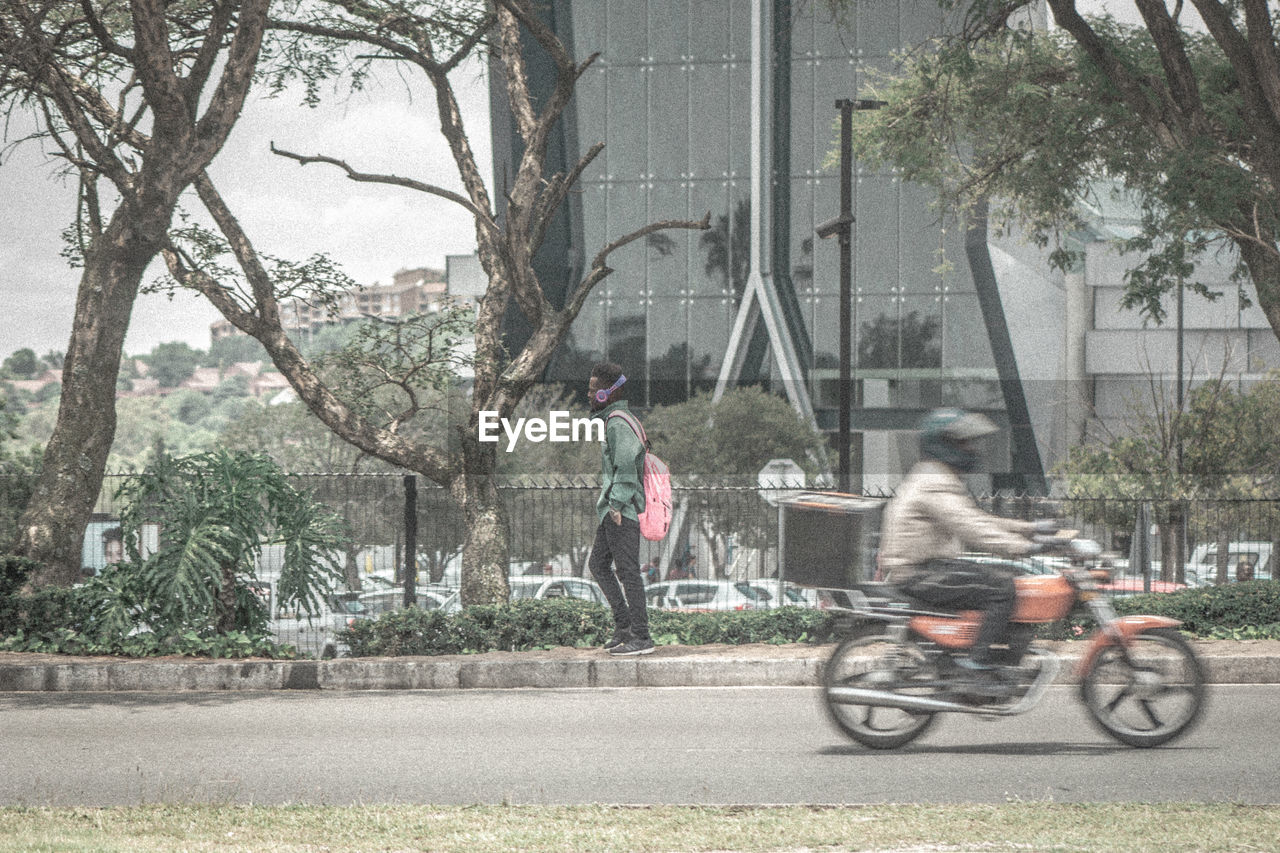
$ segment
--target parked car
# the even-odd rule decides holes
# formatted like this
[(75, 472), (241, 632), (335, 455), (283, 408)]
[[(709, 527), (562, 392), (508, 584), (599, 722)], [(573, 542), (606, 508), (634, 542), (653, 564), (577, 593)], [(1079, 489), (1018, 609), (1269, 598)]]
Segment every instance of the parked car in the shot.
[[(358, 618), (376, 619), (380, 614), (404, 608), (404, 588), (394, 588), (390, 590), (380, 590), (361, 594), (358, 599), (360, 607)], [(441, 590), (422, 590), (415, 593), (417, 607), (424, 610), (434, 610), (439, 609), (445, 612), (455, 612), (461, 608), (458, 590), (447, 591)]]
[(303, 655), (320, 658), (332, 658), (339, 652), (336, 633), (346, 627), (363, 611), (355, 593), (341, 593), (328, 596), (323, 602), (319, 611), (311, 614), (294, 610), (282, 610), (273, 597), (271, 612), (274, 618), (270, 621), (269, 626), (277, 642), (294, 646)]
[[(1273, 579), (1274, 567), (1272, 556), (1273, 543), (1269, 541), (1244, 540), (1229, 542), (1227, 563), (1228, 571), (1228, 583), (1243, 579), (1268, 580)], [(1216, 583), (1217, 570), (1218, 546), (1216, 542), (1199, 544), (1193, 551), (1185, 573), (1188, 586), (1206, 586)]]
[(646, 600), (651, 607), (669, 610), (698, 611), (720, 611), (761, 609), (769, 606), (761, 592), (745, 581), (682, 579), (655, 583), (646, 588)]
[(817, 608), (822, 606), (822, 599), (818, 590), (810, 588), (796, 586), (788, 582), (779, 583), (778, 579), (758, 578), (746, 582), (761, 595), (763, 602), (760, 607), (768, 608), (786, 606)]
[(524, 599), (573, 598), (601, 604), (607, 604), (605, 597), (597, 584), (591, 579), (568, 576), (522, 575), (508, 577), (512, 601)]
[[(1058, 571), (1063, 564), (1063, 558), (1052, 557), (1009, 558), (978, 554), (964, 554), (962, 559), (1004, 566), (1018, 574), (1047, 574)], [(1098, 583), (1098, 588), (1114, 596), (1124, 596), (1145, 593), (1143, 578), (1117, 572), (1111, 580)], [(1187, 588), (1187, 584), (1152, 579), (1150, 589), (1151, 593), (1163, 593), (1174, 592)]]

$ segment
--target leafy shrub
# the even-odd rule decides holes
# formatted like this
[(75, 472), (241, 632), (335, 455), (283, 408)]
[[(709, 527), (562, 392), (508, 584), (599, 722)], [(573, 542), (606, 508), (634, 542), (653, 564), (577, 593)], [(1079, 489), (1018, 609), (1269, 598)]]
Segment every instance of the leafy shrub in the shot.
[[(1182, 590), (1175, 593), (1139, 595), (1117, 599), (1115, 603), (1117, 611), (1123, 614), (1145, 613), (1171, 617), (1183, 622), (1183, 629), (1198, 636), (1211, 637), (1216, 632), (1237, 630), (1249, 626), (1265, 626), (1280, 623), (1280, 581), (1248, 581), (1225, 585)], [(1275, 633), (1274, 638), (1280, 638), (1280, 633)]]
[(40, 588), (27, 595), (13, 595), (0, 601), (0, 650), (8, 651), (79, 655), (111, 655), (131, 657), (178, 655), (223, 658), (263, 657), (286, 658), (296, 657), (296, 651), (289, 647), (279, 646), (269, 634), (262, 632), (233, 631), (222, 634), (189, 630), (161, 633), (137, 629), (131, 621), (121, 623), (119, 619), (128, 608), (120, 602), (120, 591), (111, 589), (115, 579), (100, 576), (81, 586)]
[[(520, 600), (507, 605), (473, 605), (453, 615), (411, 608), (383, 615), (376, 620), (358, 620), (339, 634), (353, 657), (474, 653), (499, 650), (520, 651), (565, 646), (589, 647), (601, 644), (612, 632), (612, 620), (607, 607), (574, 599)], [(702, 645), (712, 643), (744, 644), (754, 643), (824, 642), (832, 636), (832, 618), (820, 611), (789, 607), (766, 611), (699, 613), (650, 612), (650, 630), (658, 644)]]
[[(307, 494), (295, 488), (280, 468), (266, 455), (221, 450), (182, 457), (160, 456), (147, 470), (126, 480), (116, 495), (126, 503), (120, 519), (130, 563), (98, 578), (107, 609), (103, 618), (119, 627), (143, 622), (163, 633), (179, 635), (193, 629), (203, 636), (238, 631), (263, 634), (270, 614), (253, 591), (256, 563), (266, 544), (283, 543), (283, 563), (276, 586), (281, 606), (295, 605), (314, 614), (341, 574), (339, 556), (345, 543), (339, 520)], [(156, 552), (145, 556), (138, 550), (144, 528), (155, 523), (162, 532)]]
[(0, 554), (0, 634), (6, 622), (8, 604), (39, 565), (36, 561), (10, 554)]
[[(1226, 585), (1182, 590), (1171, 593), (1151, 593), (1113, 598), (1113, 605), (1119, 615), (1147, 614), (1173, 618), (1182, 622), (1182, 630), (1197, 637), (1209, 639), (1280, 639), (1280, 581), (1249, 581)], [(1066, 622), (1040, 627), (1038, 637), (1055, 640), (1082, 638), (1094, 629), (1095, 623), (1088, 616), (1078, 616)]]

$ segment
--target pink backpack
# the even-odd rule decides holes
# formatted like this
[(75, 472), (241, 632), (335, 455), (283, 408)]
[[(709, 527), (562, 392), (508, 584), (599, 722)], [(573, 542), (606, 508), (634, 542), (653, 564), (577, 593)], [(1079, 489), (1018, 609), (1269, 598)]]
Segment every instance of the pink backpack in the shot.
[(649, 450), (649, 442), (643, 428), (635, 417), (624, 411), (611, 412), (608, 418), (619, 417), (627, 422), (640, 440), (645, 450), (642, 481), (646, 502), (646, 509), (638, 517), (641, 535), (651, 541), (661, 541), (667, 535), (672, 517), (672, 493), (668, 466)]

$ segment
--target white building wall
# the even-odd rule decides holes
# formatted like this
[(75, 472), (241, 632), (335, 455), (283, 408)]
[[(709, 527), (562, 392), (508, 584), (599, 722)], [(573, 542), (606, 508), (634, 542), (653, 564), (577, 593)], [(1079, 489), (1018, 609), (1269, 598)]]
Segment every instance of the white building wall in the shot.
[[(1096, 242), (1086, 247), (1085, 279), (1093, 294), (1093, 323), (1085, 338), (1085, 369), (1094, 380), (1094, 413), (1108, 431), (1123, 431), (1136, 406), (1148, 408), (1157, 404), (1172, 406), (1177, 368), (1176, 294), (1168, 294), (1160, 303), (1165, 315), (1161, 324), (1143, 315), (1139, 309), (1122, 307), (1125, 274), (1139, 262), (1139, 256), (1123, 255), (1108, 243)], [(1244, 386), (1265, 379), (1268, 370), (1280, 369), (1280, 344), (1257, 305), (1242, 306), (1237, 283), (1230, 278), (1237, 262), (1234, 253), (1224, 252), (1201, 261), (1189, 281), (1200, 282), (1221, 295), (1211, 301), (1188, 288), (1184, 294), (1183, 328), (1183, 378), (1190, 386), (1221, 375)], [(1244, 287), (1250, 301), (1257, 301), (1251, 283)]]

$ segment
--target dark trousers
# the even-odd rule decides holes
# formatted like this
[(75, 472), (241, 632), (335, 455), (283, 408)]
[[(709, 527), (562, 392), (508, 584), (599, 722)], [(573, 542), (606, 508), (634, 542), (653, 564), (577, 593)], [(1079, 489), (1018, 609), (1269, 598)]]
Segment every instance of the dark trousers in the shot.
[(608, 515), (598, 528), (588, 563), (590, 571), (610, 605), (616, 629), (628, 631), (637, 639), (650, 639), (644, 586), (639, 564), (640, 529), (637, 520), (624, 517), (620, 525), (615, 525)]
[(1000, 569), (962, 560), (937, 560), (929, 563), (916, 578), (900, 585), (901, 590), (912, 597), (944, 609), (953, 610), (977, 609), (983, 611), (983, 617), (970, 657), (977, 663), (992, 663), (991, 645), (1005, 640), (1015, 605), (1015, 588), (1012, 575)]

